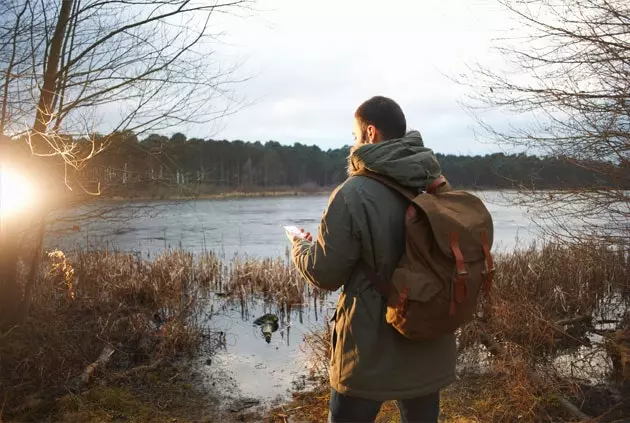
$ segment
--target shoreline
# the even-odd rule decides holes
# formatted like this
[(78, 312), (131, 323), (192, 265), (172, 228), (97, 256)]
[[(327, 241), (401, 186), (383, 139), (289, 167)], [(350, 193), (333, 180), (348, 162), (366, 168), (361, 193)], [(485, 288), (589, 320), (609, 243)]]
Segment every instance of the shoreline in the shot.
[(244, 192), (240, 191), (219, 193), (215, 194), (183, 195), (153, 196), (114, 196), (102, 199), (106, 201), (122, 202), (129, 201), (181, 201), (204, 200), (244, 199), (253, 198), (266, 198), (297, 197), (320, 196), (330, 195), (332, 190), (309, 192), (292, 191), (260, 192)]
[[(102, 200), (116, 202), (151, 201), (181, 201), (204, 200), (250, 199), (251, 198), (273, 198), (296, 197), (323, 196), (329, 196), (335, 190), (333, 188), (316, 191), (265, 191), (257, 192), (235, 191), (225, 192), (212, 194), (182, 195), (177, 194), (160, 196), (120, 196), (102, 197)], [(457, 188), (456, 190), (460, 190), (476, 194), (490, 192), (518, 192), (518, 190), (512, 189), (491, 189), (487, 188), (481, 189), (477, 189)]]

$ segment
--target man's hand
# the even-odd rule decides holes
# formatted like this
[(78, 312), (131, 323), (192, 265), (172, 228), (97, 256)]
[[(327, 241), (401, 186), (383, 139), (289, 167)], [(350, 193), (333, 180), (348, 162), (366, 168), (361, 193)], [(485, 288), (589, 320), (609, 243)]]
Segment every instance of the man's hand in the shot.
[(294, 236), (292, 240), (293, 244), (294, 243), (301, 239), (305, 239), (310, 242), (314, 241), (313, 240), (312, 235), (311, 236), (310, 232), (305, 232), (304, 228), (301, 228), (300, 231), (305, 235), (301, 236)]

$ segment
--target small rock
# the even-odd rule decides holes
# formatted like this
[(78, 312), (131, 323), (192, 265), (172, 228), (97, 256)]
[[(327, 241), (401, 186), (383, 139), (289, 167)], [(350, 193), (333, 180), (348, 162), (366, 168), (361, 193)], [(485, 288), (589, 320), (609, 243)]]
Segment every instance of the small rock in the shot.
[(207, 366), (211, 366), (212, 362), (212, 361), (209, 357), (205, 362), (205, 363)]

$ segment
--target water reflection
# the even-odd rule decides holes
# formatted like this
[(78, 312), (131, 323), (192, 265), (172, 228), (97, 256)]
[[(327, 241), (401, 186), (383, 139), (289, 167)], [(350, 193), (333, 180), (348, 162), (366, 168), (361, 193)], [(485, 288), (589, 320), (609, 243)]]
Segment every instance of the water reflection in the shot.
[[(214, 331), (221, 331), (225, 333), (225, 342), (212, 359), (212, 366), (206, 366), (201, 369), (211, 375), (228, 372), (230, 378), (239, 389), (239, 395), (270, 400), (278, 398), (289, 399), (291, 388), (305, 385), (311, 370), (311, 357), (303, 342), (304, 336), (320, 328), (323, 317), (331, 314), (338, 295), (334, 293), (322, 299), (305, 301), (303, 306), (286, 309), (280, 309), (259, 299), (248, 299), (244, 313), (241, 301), (231, 301), (224, 297), (212, 297), (208, 306), (208, 327)], [(277, 318), (277, 330), (272, 330), (268, 343), (263, 332), (263, 326), (255, 323), (269, 319), (269, 315)], [(312, 291), (307, 295), (311, 299)]]

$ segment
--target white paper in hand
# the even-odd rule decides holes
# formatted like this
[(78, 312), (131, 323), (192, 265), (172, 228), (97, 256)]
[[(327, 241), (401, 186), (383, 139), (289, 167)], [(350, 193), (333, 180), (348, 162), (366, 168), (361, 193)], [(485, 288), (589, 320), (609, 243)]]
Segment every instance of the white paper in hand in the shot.
[(287, 236), (291, 242), (292, 241), (294, 237), (301, 238), (305, 238), (306, 234), (302, 232), (301, 232), (299, 228), (295, 226), (284, 226)]

